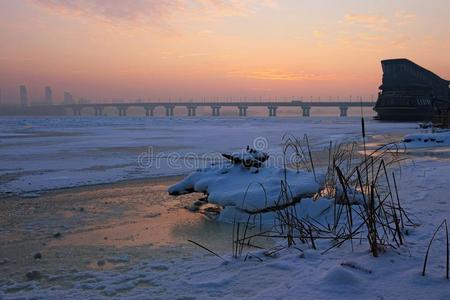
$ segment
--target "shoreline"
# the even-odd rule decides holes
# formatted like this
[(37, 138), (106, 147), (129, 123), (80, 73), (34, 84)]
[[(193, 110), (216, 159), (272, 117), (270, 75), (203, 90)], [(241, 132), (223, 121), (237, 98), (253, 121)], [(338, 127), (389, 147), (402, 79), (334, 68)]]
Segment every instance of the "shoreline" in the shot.
[[(130, 179), (126, 179), (101, 183), (86, 184), (77, 186), (72, 186), (50, 189), (36, 190), (24, 192), (23, 193), (7, 192), (3, 194), (0, 194), (0, 201), (12, 199), (16, 198), (21, 199), (29, 199), (38, 198), (54, 193), (70, 191), (74, 191), (99, 187), (103, 187), (107, 186), (118, 185), (139, 184), (146, 183), (153, 184), (163, 182), (174, 181), (180, 179), (189, 174), (190, 173), (175, 175), (154, 176)], [(33, 196), (25, 196), (28, 194)]]

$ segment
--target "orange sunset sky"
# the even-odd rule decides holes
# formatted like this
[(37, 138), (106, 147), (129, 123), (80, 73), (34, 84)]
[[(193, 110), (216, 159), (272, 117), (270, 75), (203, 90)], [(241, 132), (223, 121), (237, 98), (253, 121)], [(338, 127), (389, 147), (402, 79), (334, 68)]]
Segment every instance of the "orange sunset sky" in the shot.
[(61, 101), (63, 91), (70, 91), (74, 96), (107, 101), (117, 99), (155, 99), (160, 98), (185, 99), (205, 97), (322, 97), (375, 96), (381, 81), (380, 59), (406, 57), (435, 72), (443, 78), (450, 79), (450, 0), (401, 0), (397, 1), (331, 0), (315, 1), (289, 0), (76, 0), (0, 0), (0, 85), (4, 101), (17, 101), (19, 84), (26, 84), (32, 98), (42, 97), (44, 85), (51, 85), (54, 91), (56, 102)]

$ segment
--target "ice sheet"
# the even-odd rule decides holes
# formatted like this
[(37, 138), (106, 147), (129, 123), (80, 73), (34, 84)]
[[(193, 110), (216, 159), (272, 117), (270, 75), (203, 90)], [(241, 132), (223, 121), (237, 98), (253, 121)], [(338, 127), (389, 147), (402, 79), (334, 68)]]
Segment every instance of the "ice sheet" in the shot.
[[(355, 117), (342, 118), (330, 117), (294, 118), (178, 118), (107, 117), (24, 118), (2, 117), (0, 121), (0, 193), (10, 192), (19, 193), (118, 181), (132, 179), (185, 174), (208, 164), (212, 158), (216, 159), (221, 151), (235, 151), (243, 146), (257, 144), (272, 154), (281, 153), (281, 142), (284, 134), (291, 134), (301, 137), (305, 134), (309, 135), (313, 147), (318, 148), (327, 146), (330, 140), (334, 141), (360, 139), (360, 119)], [(388, 132), (398, 132), (405, 133), (414, 132), (416, 125), (412, 123), (387, 123), (367, 120), (366, 129), (368, 134), (380, 134)]]

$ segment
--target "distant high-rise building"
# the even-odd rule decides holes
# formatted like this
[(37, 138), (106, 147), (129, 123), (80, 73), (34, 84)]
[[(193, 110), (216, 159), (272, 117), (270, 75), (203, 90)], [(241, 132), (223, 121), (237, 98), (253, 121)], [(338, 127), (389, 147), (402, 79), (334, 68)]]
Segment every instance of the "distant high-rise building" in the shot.
[(45, 103), (48, 104), (52, 104), (53, 100), (52, 102), (52, 90), (50, 86), (46, 86), (45, 89)]
[(19, 88), (20, 100), (21, 106), (25, 107), (28, 106), (28, 94), (27, 89), (25, 85), (21, 85)]
[(66, 104), (74, 104), (74, 100), (73, 97), (70, 92), (64, 92), (64, 96), (63, 103)]

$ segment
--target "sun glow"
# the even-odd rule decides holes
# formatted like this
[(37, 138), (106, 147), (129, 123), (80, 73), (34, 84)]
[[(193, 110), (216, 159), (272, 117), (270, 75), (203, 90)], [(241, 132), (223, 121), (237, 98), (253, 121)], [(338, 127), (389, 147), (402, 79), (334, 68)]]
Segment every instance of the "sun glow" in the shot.
[(62, 98), (63, 91), (70, 91), (75, 95), (99, 100), (166, 97), (261, 96), (337, 96), (360, 95), (366, 97), (376, 95), (381, 78), (380, 59), (394, 57), (407, 57), (434, 70), (444, 78), (450, 78), (450, 63), (445, 54), (450, 50), (450, 39), (448, 35), (450, 4), (446, 1), (434, 1), (435, 5), (426, 5), (421, 1), (399, 1), (394, 4), (386, 1), (363, 5), (356, 1), (316, 3), (290, 0), (282, 1), (273, 0), (217, 1), (212, 0), (118, 1), (84, 0), (76, 1), (37, 0), (3, 1), (0, 5), (0, 35), (2, 42), (0, 57), (0, 80), (4, 93), (15, 100), (18, 84), (29, 85), (32, 94), (40, 95), (43, 86), (50, 85), (55, 89), (56, 98)]

